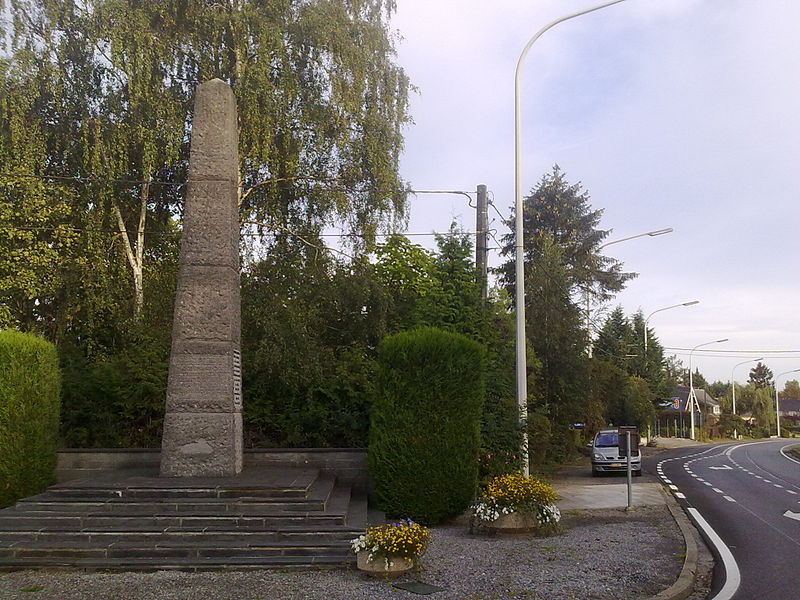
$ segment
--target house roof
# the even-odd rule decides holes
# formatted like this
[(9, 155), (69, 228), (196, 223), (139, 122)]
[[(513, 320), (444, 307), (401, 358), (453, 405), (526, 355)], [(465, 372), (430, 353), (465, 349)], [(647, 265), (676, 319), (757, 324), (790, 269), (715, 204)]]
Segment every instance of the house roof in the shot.
[(800, 399), (780, 399), (780, 409), (782, 413), (787, 412), (800, 412)]
[[(671, 410), (686, 411), (689, 393), (689, 387), (680, 385), (674, 387), (670, 398), (673, 402), (672, 406), (665, 406), (665, 410)], [(704, 389), (698, 388), (694, 388), (695, 396), (699, 406), (703, 409), (707, 410), (711, 408), (720, 406), (719, 402), (706, 393)], [(678, 400), (678, 406), (676, 407), (673, 401)]]

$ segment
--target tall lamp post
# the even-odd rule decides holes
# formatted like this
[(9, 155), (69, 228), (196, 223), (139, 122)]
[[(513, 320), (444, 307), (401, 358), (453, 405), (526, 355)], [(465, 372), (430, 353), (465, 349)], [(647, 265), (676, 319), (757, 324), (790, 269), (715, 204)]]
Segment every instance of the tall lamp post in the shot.
[[(656, 230), (622, 238), (608, 242), (599, 246), (596, 251), (599, 252), (604, 248), (611, 245), (646, 236), (653, 237), (670, 233), (674, 231), (673, 228), (663, 228), (665, 229)], [(590, 306), (591, 291), (589, 286), (587, 284), (586, 291), (586, 327), (589, 340), (587, 351), (588, 357), (592, 359), (592, 353), (593, 351), (591, 339)]]
[(650, 313), (645, 320), (644, 325), (644, 348), (645, 356), (647, 351), (648, 345), (648, 333), (647, 329), (650, 318), (657, 313), (671, 309), (686, 306), (690, 306), (694, 305), (699, 304), (700, 300), (696, 300), (688, 302), (682, 303), (658, 309)]
[(709, 345), (728, 341), (728, 337), (723, 339), (717, 340), (700, 344), (691, 349), (689, 356), (689, 365), (690, 387), (688, 401), (690, 412), (690, 439), (695, 440), (695, 429), (694, 406), (696, 400), (693, 383), (692, 356), (695, 350), (701, 347)]
[[(735, 387), (734, 372), (736, 367), (749, 363), (754, 362), (758, 362), (764, 360), (763, 356), (762, 358), (752, 359), (754, 360), (748, 360), (738, 363), (732, 368), (731, 377), (732, 405), (732, 414), (735, 415), (736, 413), (736, 406)], [(738, 431), (734, 428), (734, 439), (738, 439)]]
[(777, 437), (781, 437), (780, 424), (779, 398), (778, 392), (778, 388), (777, 384), (778, 378), (789, 373), (800, 372), (800, 369), (796, 369), (787, 371), (776, 376), (774, 381), (775, 393), (776, 416), (777, 430)]
[(564, 16), (549, 23), (539, 30), (528, 42), (519, 57), (515, 72), (515, 211), (516, 219), (515, 228), (516, 334), (516, 368), (517, 400), (521, 420), (524, 426), (521, 451), (523, 466), (523, 473), (526, 477), (529, 473), (527, 426), (527, 360), (526, 356), (524, 270), (523, 215), (521, 161), (522, 151), (521, 128), (521, 72), (524, 61), (532, 45), (547, 31), (561, 22), (623, 2), (625, 0), (614, 0), (597, 6)]

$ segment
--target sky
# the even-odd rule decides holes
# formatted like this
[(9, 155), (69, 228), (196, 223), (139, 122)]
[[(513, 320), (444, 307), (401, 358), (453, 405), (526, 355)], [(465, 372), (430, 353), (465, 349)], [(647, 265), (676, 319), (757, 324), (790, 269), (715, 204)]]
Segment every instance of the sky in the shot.
[[(762, 358), (775, 375), (800, 368), (800, 290), (797, 262), (800, 252), (800, 205), (797, 186), (800, 163), (800, 45), (796, 37), (800, 3), (794, 0), (627, 0), (621, 3), (556, 25), (535, 43), (523, 64), (521, 101), (523, 190), (527, 193), (557, 163), (571, 183), (580, 182), (590, 195), (592, 208), (604, 210), (600, 228), (610, 230), (607, 242), (671, 226), (673, 234), (635, 239), (606, 247), (603, 253), (624, 262), (624, 269), (640, 274), (603, 311), (621, 305), (628, 315), (640, 310), (646, 315), (670, 305), (699, 300), (697, 305), (659, 312), (648, 321), (660, 342), (688, 366), (688, 349), (726, 337), (730, 340), (695, 350), (691, 363), (709, 380), (745, 382), (755, 359)], [(509, 216), (514, 200), (514, 71), (522, 48), (537, 31), (555, 19), (603, 3), (583, 0), (399, 0), (391, 25), (398, 34), (397, 59), (418, 89), (410, 101), (414, 124), (408, 127), (400, 172), (413, 190), (475, 190), (478, 184), (487, 184), (496, 210), (490, 209), (496, 238), (508, 231), (498, 215)], [(474, 232), (475, 213), (460, 195), (419, 195), (410, 201), (409, 233), (445, 232), (454, 218)], [(413, 240), (432, 247), (433, 239), (421, 235)], [(799, 372), (779, 377), (780, 388)], [(493, 250), (489, 264), (496, 266), (502, 259)]]

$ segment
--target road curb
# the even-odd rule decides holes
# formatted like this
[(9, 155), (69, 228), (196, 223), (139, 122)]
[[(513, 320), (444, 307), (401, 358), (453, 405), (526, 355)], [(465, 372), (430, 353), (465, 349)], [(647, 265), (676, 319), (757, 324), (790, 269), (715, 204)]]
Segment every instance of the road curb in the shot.
[(694, 534), (694, 527), (687, 516), (670, 495), (662, 487), (662, 492), (666, 498), (666, 504), (684, 538), (685, 546), (685, 560), (681, 571), (675, 583), (667, 589), (652, 597), (648, 600), (684, 600), (692, 594), (694, 590), (698, 569), (699, 553)]

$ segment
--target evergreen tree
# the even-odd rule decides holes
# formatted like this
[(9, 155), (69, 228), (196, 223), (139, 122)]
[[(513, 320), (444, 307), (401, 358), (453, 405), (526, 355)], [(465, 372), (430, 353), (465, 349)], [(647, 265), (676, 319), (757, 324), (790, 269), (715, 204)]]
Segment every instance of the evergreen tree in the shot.
[(755, 367), (752, 368), (750, 372), (748, 381), (754, 385), (758, 389), (763, 389), (772, 387), (773, 373), (767, 366), (760, 362), (758, 362)]
[[(597, 229), (603, 210), (593, 210), (590, 204), (590, 196), (580, 183), (570, 184), (559, 167), (555, 165), (550, 174), (544, 175), (535, 189), (523, 201), (524, 250), (526, 265), (530, 265), (541, 252), (544, 244), (550, 243), (562, 248), (562, 260), (567, 269), (567, 276), (571, 291), (575, 293), (583, 293), (588, 289), (596, 302), (606, 300), (624, 287), (625, 282), (633, 278), (635, 274), (622, 272), (622, 263), (601, 254), (599, 250), (610, 231)], [(504, 236), (503, 255), (510, 259), (498, 269), (502, 283), (513, 293), (515, 272), (514, 253), (514, 235), (516, 214), (507, 222), (512, 232)]]

